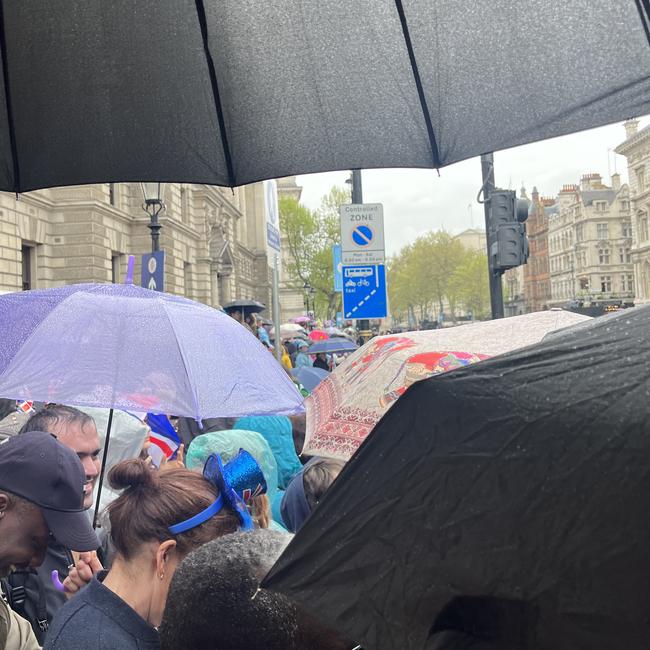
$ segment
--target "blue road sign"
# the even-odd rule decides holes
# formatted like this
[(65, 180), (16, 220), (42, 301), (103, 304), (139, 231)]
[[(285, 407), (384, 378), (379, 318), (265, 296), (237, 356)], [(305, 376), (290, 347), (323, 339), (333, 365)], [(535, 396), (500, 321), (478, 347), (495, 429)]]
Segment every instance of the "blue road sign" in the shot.
[(141, 277), (141, 286), (148, 289), (158, 291), (164, 291), (164, 251), (157, 251), (142, 256)]
[(334, 292), (343, 292), (342, 267), (342, 252), (341, 245), (334, 245), (332, 248), (333, 260), (334, 282)]
[(346, 319), (368, 319), (383, 318), (387, 316), (387, 298), (385, 272), (385, 265), (356, 265), (356, 266), (343, 266), (343, 314)]

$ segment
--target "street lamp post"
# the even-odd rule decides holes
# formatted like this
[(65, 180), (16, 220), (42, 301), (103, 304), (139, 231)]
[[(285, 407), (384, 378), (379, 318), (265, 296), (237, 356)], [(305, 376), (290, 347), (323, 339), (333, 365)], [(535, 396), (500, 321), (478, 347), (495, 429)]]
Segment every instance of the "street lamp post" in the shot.
[(146, 183), (142, 181), (141, 186), (144, 200), (143, 209), (150, 215), (150, 223), (148, 226), (151, 232), (152, 253), (160, 250), (159, 240), (161, 225), (158, 220), (158, 215), (164, 208), (163, 198), (164, 183), (154, 182)]
[[(315, 298), (316, 290), (306, 281), (303, 286), (305, 293), (306, 308), (308, 313), (311, 311), (315, 313)], [(310, 295), (312, 300), (312, 310), (310, 310)]]

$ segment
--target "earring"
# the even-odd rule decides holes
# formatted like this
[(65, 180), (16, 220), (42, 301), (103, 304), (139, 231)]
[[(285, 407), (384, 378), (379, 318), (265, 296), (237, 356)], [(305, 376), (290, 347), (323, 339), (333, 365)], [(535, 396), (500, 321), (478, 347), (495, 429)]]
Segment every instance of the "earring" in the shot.
[(162, 580), (163, 580), (164, 576), (164, 573), (162, 573), (159, 575), (159, 579)]

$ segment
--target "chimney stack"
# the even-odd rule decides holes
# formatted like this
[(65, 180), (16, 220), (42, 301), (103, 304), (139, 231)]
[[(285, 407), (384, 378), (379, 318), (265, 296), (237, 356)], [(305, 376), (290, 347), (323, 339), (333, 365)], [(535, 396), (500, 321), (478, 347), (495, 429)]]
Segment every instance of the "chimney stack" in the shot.
[(611, 183), (612, 187), (615, 191), (619, 191), (621, 186), (620, 179), (620, 174), (616, 173), (613, 173), (611, 177)]
[(637, 133), (638, 130), (639, 120), (635, 118), (626, 121), (623, 126), (624, 126), (626, 134), (626, 138), (628, 139)]

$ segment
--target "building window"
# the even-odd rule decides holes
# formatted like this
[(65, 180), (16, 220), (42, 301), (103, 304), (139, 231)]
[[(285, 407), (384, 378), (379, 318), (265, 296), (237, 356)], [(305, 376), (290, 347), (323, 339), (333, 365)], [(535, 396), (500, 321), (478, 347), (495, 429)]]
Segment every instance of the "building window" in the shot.
[(584, 229), (583, 224), (577, 224), (575, 230), (576, 238), (576, 242), (580, 242), (583, 241), (584, 237)]
[(622, 231), (622, 237), (627, 238), (632, 238), (632, 226), (631, 222), (624, 222), (621, 227)]
[(635, 170), (637, 182), (637, 187), (638, 193), (643, 193), (645, 190), (645, 171), (644, 167), (640, 167)]
[(599, 249), (598, 253), (599, 257), (599, 264), (604, 265), (609, 264), (610, 262), (610, 253), (609, 249)]
[(122, 254), (113, 252), (111, 256), (111, 279), (112, 283), (117, 284), (121, 283), (120, 272), (121, 260)]
[(623, 292), (633, 292), (633, 274), (625, 274), (621, 276), (621, 284)]
[(33, 247), (28, 245), (23, 244), (21, 248), (22, 256), (22, 291), (31, 290), (33, 287), (33, 270), (32, 266), (33, 262)]
[(639, 241), (644, 242), (648, 240), (648, 219), (645, 214), (639, 218)]
[(190, 298), (192, 297), (192, 293), (191, 278), (192, 273), (191, 264), (185, 261), (183, 265), (184, 283), (184, 293), (185, 297)]
[(589, 291), (589, 279), (584, 277), (579, 279), (579, 283), (580, 291)]
[(601, 292), (604, 293), (611, 293), (611, 276), (602, 276), (600, 277), (601, 285)]
[(600, 239), (607, 239), (608, 237), (608, 224), (606, 223), (598, 223), (597, 226), (597, 238)]
[(607, 209), (607, 202), (601, 201), (597, 201), (599, 202), (595, 202), (596, 211), (599, 212), (605, 212)]
[(116, 206), (117, 204), (116, 189), (116, 184), (114, 183), (110, 183), (109, 186), (109, 202), (111, 206)]
[(621, 203), (621, 211), (628, 211), (630, 207), (630, 204), (628, 200), (622, 200)]

